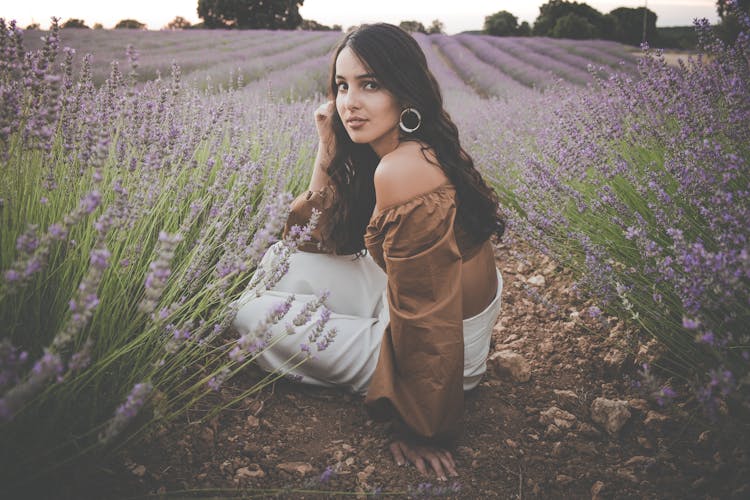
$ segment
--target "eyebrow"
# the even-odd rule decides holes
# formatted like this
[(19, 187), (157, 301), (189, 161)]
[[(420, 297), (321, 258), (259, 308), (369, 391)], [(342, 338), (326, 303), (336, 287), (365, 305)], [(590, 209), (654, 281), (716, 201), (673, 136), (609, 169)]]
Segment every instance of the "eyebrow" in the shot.
[[(355, 79), (359, 80), (369, 78), (374, 78), (377, 76), (373, 73), (367, 73), (355, 77)], [(335, 78), (345, 80), (345, 78), (344, 77), (340, 75), (336, 75)]]

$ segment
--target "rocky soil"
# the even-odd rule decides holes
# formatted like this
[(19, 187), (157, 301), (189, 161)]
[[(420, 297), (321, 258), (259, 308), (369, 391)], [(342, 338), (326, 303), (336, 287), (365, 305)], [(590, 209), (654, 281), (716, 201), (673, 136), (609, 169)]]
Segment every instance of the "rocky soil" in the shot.
[(239, 394), (259, 376), (253, 371), (225, 386), (215, 401), (205, 401), (184, 418), (129, 449), (91, 476), (55, 491), (58, 497), (84, 498), (199, 497), (327, 498), (340, 495), (439, 496), (462, 498), (750, 498), (750, 464), (747, 432), (712, 427), (684, 402), (661, 408), (634, 385), (640, 363), (659, 355), (654, 344), (640, 347), (625, 325), (611, 318), (590, 316), (588, 304), (576, 298), (569, 273), (523, 245), (515, 242), (497, 247), (497, 263), (505, 279), (501, 317), (495, 327), (488, 374), (480, 386), (466, 396), (466, 432), (454, 452), (460, 476), (445, 483), (421, 476), (413, 466), (396, 467), (388, 450), (388, 426), (369, 421), (359, 398), (340, 391), (307, 387), (282, 380), (208, 422), (200, 422), (209, 405)]

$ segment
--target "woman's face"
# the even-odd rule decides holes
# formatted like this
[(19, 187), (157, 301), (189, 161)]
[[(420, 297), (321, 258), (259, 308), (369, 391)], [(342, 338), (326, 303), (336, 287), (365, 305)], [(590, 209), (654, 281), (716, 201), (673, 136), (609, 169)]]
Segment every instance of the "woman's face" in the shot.
[(381, 157), (394, 149), (398, 144), (398, 126), (401, 110), (395, 97), (378, 82), (349, 47), (345, 47), (338, 55), (335, 65), (335, 75), (337, 87), (336, 100), (337, 111), (353, 143), (370, 144), (376, 154)]

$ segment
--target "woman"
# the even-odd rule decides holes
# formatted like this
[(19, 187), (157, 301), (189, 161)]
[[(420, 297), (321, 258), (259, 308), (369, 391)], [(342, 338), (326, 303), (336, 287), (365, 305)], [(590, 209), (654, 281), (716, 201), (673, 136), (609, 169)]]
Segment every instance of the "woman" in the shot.
[[(314, 113), (320, 141), (309, 190), (295, 199), (284, 233), (307, 222), (314, 208), (322, 213), (312, 241), (295, 254), (287, 274), (272, 289), (258, 297), (248, 292), (235, 320), (235, 329), (245, 333), (277, 300), (296, 294), (290, 314), (298, 314), (315, 289), (328, 289), (329, 323), (339, 331), (332, 345), (289, 373), (306, 383), (346, 387), (366, 395), (365, 404), (373, 418), (393, 420), (396, 433), (390, 448), (399, 466), (410, 460), (425, 475), (428, 463), (440, 479), (457, 474), (448, 447), (460, 433), (464, 391), (476, 386), (485, 370), (492, 328), (499, 313), (502, 279), (495, 263), (490, 236), (501, 236), (504, 229), (495, 193), (487, 186), (460, 145), (457, 130), (444, 109), (440, 90), (416, 41), (402, 29), (388, 24), (364, 25), (346, 35), (335, 51), (330, 82), (330, 100)], [(311, 321), (278, 341), (258, 358), (259, 365), (268, 370), (279, 369), (315, 327)], [(273, 246), (258, 267), (270, 271)]]

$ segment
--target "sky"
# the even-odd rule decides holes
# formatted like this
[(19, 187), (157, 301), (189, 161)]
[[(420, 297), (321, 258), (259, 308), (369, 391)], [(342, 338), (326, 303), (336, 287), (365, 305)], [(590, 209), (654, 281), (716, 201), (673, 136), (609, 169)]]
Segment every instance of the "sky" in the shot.
[[(326, 25), (341, 24), (344, 28), (366, 22), (390, 22), (396, 24), (403, 20), (418, 20), (428, 27), (434, 19), (440, 19), (444, 23), (446, 33), (453, 34), (467, 30), (478, 30), (482, 28), (485, 16), (504, 9), (517, 16), (520, 22), (525, 20), (532, 24), (538, 15), (540, 7), (546, 0), (369, 0), (305, 0), (300, 12), (303, 18), (311, 19)], [(64, 21), (69, 18), (83, 19), (90, 26), (98, 22), (111, 29), (121, 19), (131, 18), (147, 24), (149, 29), (160, 29), (176, 16), (181, 16), (193, 23), (201, 22), (197, 15), (197, 0), (133, 0), (113, 2), (98, 0), (0, 0), (0, 17), (10, 20), (15, 19), (22, 28), (35, 21), (43, 28), (48, 28), (50, 16), (58, 16)], [(587, 4), (604, 13), (619, 7), (640, 7), (647, 3), (649, 9), (657, 13), (657, 26), (690, 26), (694, 18), (707, 17), (713, 24), (718, 21), (714, 0), (587, 0)]]

